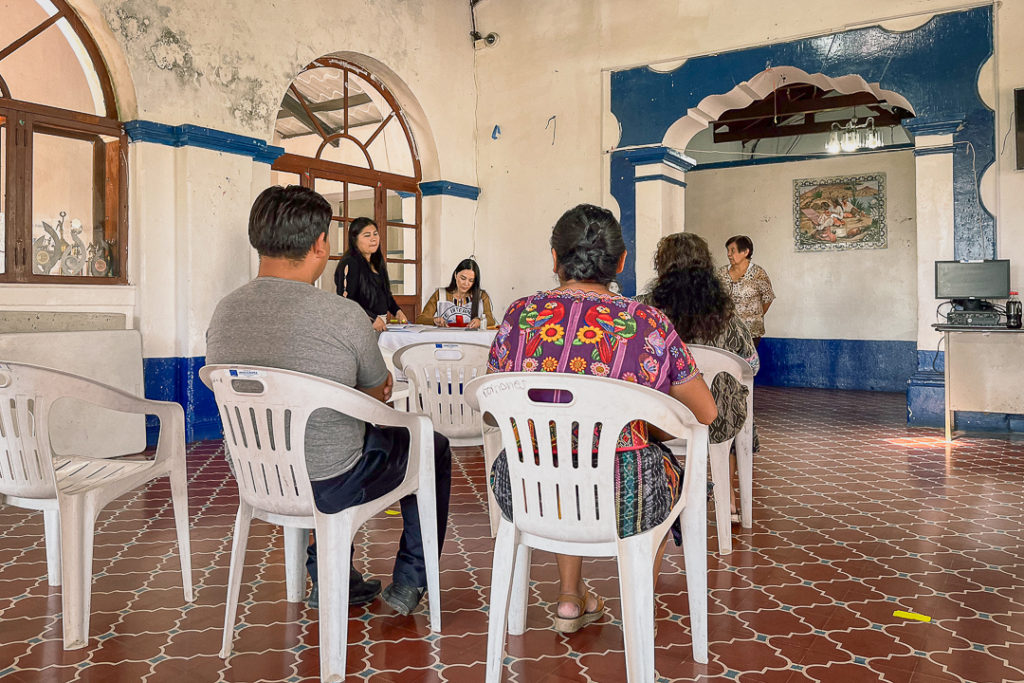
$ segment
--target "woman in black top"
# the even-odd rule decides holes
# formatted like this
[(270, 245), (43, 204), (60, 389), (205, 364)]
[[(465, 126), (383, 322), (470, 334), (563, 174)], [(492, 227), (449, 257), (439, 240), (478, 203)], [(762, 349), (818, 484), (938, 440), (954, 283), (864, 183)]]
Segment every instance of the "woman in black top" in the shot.
[(348, 228), (348, 248), (334, 274), (337, 293), (358, 303), (371, 318), (373, 327), (377, 332), (384, 332), (389, 314), (396, 317), (402, 323), (408, 323), (407, 318), (397, 304), (390, 290), (390, 284), (380, 247), (378, 227), (371, 218), (362, 217), (354, 219)]

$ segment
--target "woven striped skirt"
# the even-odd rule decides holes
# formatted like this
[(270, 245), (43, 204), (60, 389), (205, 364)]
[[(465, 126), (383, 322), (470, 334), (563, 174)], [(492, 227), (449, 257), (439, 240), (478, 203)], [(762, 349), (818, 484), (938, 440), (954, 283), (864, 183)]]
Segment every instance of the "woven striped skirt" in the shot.
[[(618, 451), (615, 466), (615, 492), (618, 534), (622, 539), (648, 530), (663, 522), (680, 498), (683, 478), (683, 468), (669, 450), (659, 442), (653, 442), (639, 449)], [(512, 501), (506, 456), (503, 449), (494, 462), (490, 474), (490, 485), (502, 513), (508, 519), (512, 520)], [(676, 538), (678, 544), (678, 530), (674, 530)]]

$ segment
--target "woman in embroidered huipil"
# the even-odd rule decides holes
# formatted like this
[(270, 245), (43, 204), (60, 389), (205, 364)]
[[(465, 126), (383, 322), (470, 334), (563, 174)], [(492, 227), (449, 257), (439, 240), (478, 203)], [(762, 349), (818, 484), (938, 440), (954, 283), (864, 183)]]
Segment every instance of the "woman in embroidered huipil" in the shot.
[[(714, 401), (692, 358), (667, 318), (659, 310), (611, 292), (607, 287), (624, 265), (625, 247), (618, 222), (607, 209), (582, 204), (566, 212), (555, 225), (551, 239), (552, 255), (560, 286), (515, 301), (506, 312), (492, 346), (489, 361), (489, 372), (557, 372), (596, 375), (641, 384), (669, 394), (687, 406), (701, 423), (708, 424), (717, 416)], [(615, 478), (619, 535), (625, 537), (650, 529), (663, 521), (681, 493), (682, 467), (643, 422), (635, 422), (619, 435)], [(561, 589), (555, 615), (555, 629), (571, 633), (602, 617), (604, 600), (588, 594), (581, 577), (582, 557), (557, 556)], [(511, 518), (511, 495), (504, 452), (497, 457), (491, 472), (492, 489), (504, 514)]]

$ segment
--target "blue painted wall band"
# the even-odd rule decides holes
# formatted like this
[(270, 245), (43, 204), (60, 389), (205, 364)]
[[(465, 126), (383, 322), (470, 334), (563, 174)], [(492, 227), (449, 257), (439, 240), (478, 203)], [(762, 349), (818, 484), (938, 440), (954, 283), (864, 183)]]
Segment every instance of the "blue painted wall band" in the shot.
[(481, 191), (479, 187), (443, 180), (438, 180), (434, 181), (426, 181), (419, 184), (421, 192), (424, 197), (440, 195), (477, 200)]
[[(205, 365), (205, 357), (173, 357), (169, 358), (143, 358), (145, 398), (177, 402), (183, 407), (185, 414), (186, 441), (190, 443), (199, 440), (221, 438), (223, 433), (220, 419), (212, 391), (204, 386), (198, 376), (199, 369)], [(155, 444), (159, 421), (152, 417), (147, 417), (147, 438), (150, 444)]]
[(144, 120), (134, 120), (124, 123), (124, 130), (132, 142), (147, 142), (175, 147), (191, 146), (250, 157), (258, 162), (270, 164), (285, 152), (284, 148), (270, 145), (259, 139), (225, 132), (190, 124), (175, 126)]
[(916, 342), (894, 341), (784, 338), (766, 337), (761, 340), (758, 350), (762, 367), (755, 380), (758, 385), (897, 392), (905, 391), (909, 377), (916, 371), (918, 364)]
[(635, 182), (660, 181), (665, 182), (672, 185), (686, 188), (686, 183), (682, 180), (662, 174), (656, 174), (647, 176), (637, 177)]

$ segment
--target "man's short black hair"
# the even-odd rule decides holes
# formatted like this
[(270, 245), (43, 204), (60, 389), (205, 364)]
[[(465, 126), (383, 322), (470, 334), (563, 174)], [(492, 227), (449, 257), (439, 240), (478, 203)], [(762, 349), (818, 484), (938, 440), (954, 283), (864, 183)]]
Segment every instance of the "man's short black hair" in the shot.
[(327, 232), (332, 214), (331, 206), (323, 196), (311, 189), (293, 185), (285, 187), (277, 186), (267, 187), (255, 200), (249, 216), (248, 230), (250, 242), (261, 256), (300, 260), (308, 253), (320, 235)]

